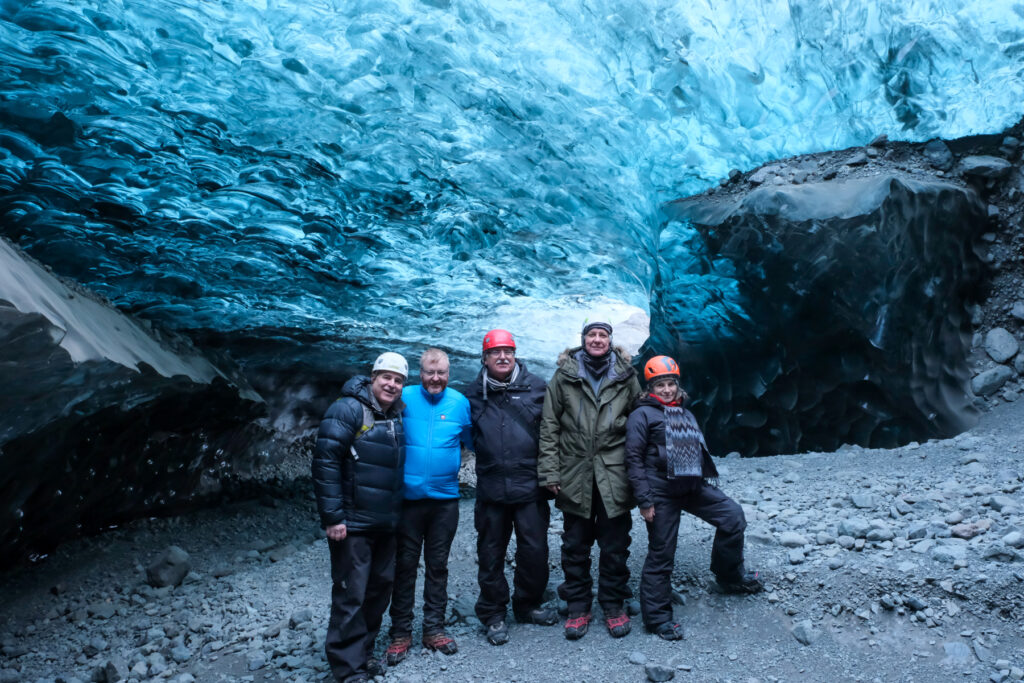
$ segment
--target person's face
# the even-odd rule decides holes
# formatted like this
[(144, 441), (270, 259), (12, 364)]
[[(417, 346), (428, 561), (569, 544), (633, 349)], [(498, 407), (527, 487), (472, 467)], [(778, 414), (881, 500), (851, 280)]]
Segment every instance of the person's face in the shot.
[(445, 389), (447, 385), (449, 377), (449, 363), (445, 360), (441, 358), (431, 358), (420, 364), (420, 376), (423, 387), (428, 393), (436, 395), (442, 393)]
[(496, 380), (503, 381), (507, 379), (511, 374), (514, 368), (515, 358), (515, 350), (507, 347), (501, 347), (486, 351), (484, 358), (484, 363), (490, 376)]
[(678, 393), (678, 384), (676, 380), (672, 378), (663, 378), (655, 381), (651, 387), (651, 393), (664, 401), (669, 402), (675, 399)]
[(584, 338), (584, 344), (585, 350), (589, 355), (597, 357), (603, 356), (610, 349), (610, 335), (604, 330), (599, 328), (595, 328), (587, 332)]
[(383, 371), (375, 375), (372, 380), (371, 386), (371, 390), (381, 407), (385, 409), (389, 408), (401, 394), (405, 379), (402, 375), (388, 371)]

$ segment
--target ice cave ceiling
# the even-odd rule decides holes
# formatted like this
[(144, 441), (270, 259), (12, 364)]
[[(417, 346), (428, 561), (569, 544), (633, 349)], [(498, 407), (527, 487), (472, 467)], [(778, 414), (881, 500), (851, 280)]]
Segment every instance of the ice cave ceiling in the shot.
[[(415, 354), (427, 344), (441, 344), (470, 368), (483, 330), (502, 325), (520, 334), (524, 357), (547, 368), (598, 299), (655, 311), (652, 344), (731, 347), (745, 334), (730, 322), (757, 320), (756, 302), (739, 289), (722, 288), (721, 273), (686, 270), (685, 284), (673, 272), (693, 259), (693, 242), (664, 234), (670, 202), (713, 186), (729, 172), (797, 154), (863, 145), (882, 132), (892, 140), (919, 141), (998, 131), (1020, 118), (1024, 99), (1024, 8), (1009, 2), (871, 0), (670, 2), (417, 0), (252, 0), (1, 0), (0, 13), (0, 229), (3, 235), (53, 271), (105, 296), (120, 310), (191, 338), (200, 349), (217, 351), (248, 372), (313, 374), (364, 363), (384, 347)], [(721, 257), (742, 264), (739, 251)]]

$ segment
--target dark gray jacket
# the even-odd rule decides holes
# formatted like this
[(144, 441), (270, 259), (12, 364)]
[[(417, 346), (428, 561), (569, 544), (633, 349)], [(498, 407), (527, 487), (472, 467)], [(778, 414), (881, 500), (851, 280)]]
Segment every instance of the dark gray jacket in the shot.
[[(692, 493), (692, 488), (682, 481), (668, 479), (664, 406), (655, 399), (646, 394), (637, 400), (635, 409), (630, 413), (626, 426), (625, 457), (630, 483), (639, 508), (648, 508), (656, 500), (684, 496)], [(710, 454), (704, 448), (702, 462), (703, 478), (715, 478), (719, 476)]]
[(528, 372), (524, 364), (518, 360), (519, 372), (516, 382), (503, 391), (483, 388), (486, 368), (482, 369), (475, 382), (462, 391), (469, 400), (471, 409), (472, 437), (476, 456), (477, 498), (484, 502), (521, 503), (536, 500), (547, 494), (539, 489), (537, 474), (538, 434), (546, 386), (542, 379)]

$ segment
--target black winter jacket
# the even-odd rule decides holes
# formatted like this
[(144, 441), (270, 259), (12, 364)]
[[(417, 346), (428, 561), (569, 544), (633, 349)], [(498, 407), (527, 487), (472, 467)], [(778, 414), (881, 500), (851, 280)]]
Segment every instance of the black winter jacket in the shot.
[[(322, 527), (345, 524), (349, 532), (394, 531), (397, 525), (403, 497), (403, 473), (405, 454), (401, 417), (404, 406), (399, 398), (386, 412), (382, 412), (372, 396), (370, 377), (356, 375), (344, 385), (341, 397), (330, 406), (320, 424), (312, 464), (312, 475)], [(357, 438), (364, 423), (364, 404), (373, 412), (373, 427)]]
[(512, 504), (533, 501), (546, 496), (539, 488), (537, 473), (537, 462), (539, 427), (546, 388), (545, 381), (527, 371), (526, 367), (521, 361), (517, 361), (519, 373), (515, 383), (506, 390), (498, 391), (484, 387), (486, 368), (482, 369), (475, 382), (462, 392), (470, 400), (473, 441), (476, 456), (477, 498), (482, 501)]
[[(648, 395), (642, 395), (636, 402), (636, 406), (629, 416), (626, 427), (626, 463), (631, 486), (640, 508), (647, 508), (657, 500), (688, 495), (692, 490), (682, 481), (669, 479), (667, 475), (667, 460), (664, 407), (661, 403)], [(702, 468), (704, 478), (718, 478), (718, 471), (705, 447), (703, 455)]]

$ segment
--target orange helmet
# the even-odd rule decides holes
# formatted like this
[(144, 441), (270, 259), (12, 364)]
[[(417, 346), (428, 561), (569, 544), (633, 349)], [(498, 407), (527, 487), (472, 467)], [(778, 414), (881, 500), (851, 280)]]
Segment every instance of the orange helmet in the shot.
[(680, 376), (680, 372), (678, 364), (670, 357), (662, 355), (653, 357), (645, 364), (644, 371), (645, 382), (650, 382), (665, 375), (673, 375), (678, 380)]
[(484, 337), (482, 345), (482, 349), (484, 353), (495, 348), (510, 348), (515, 349), (516, 345), (512, 334), (506, 330), (500, 329), (495, 329), (488, 332)]

